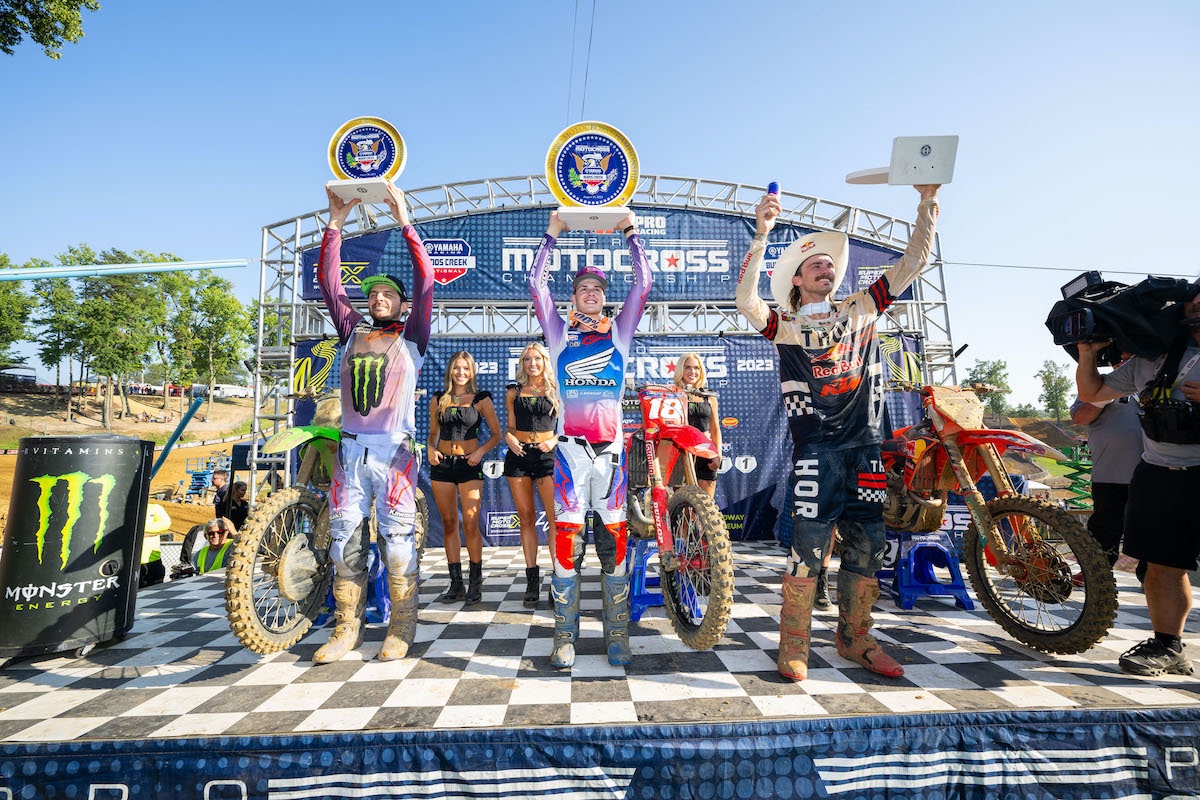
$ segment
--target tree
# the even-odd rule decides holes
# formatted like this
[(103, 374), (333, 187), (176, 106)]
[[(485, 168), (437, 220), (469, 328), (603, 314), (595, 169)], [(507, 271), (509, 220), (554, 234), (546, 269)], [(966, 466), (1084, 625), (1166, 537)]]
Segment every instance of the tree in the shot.
[(203, 271), (196, 295), (197, 322), (195, 329), (197, 372), (207, 376), (208, 398), (205, 414), (211, 417), (214, 388), (218, 376), (231, 372), (239, 365), (244, 355), (251, 324), (246, 308), (233, 295), (231, 282)]
[[(34, 299), (25, 293), (19, 281), (2, 281), (0, 285), (0, 309), (5, 310), (0, 316), (0, 369), (23, 365), (23, 360), (16, 357), (10, 349), (11, 345), (26, 338), (26, 324), (35, 303)], [(13, 266), (6, 254), (0, 252), (0, 269), (7, 269)]]
[(1010, 391), (1007, 376), (1007, 366), (1005, 360), (981, 360), (977, 359), (971, 368), (966, 380), (967, 384), (981, 383), (995, 387), (998, 391), (988, 395), (985, 403), (988, 411), (994, 415), (1001, 416), (1006, 414), (1008, 408), (1005, 393)]
[(1068, 411), (1067, 397), (1074, 385), (1072, 378), (1068, 377), (1066, 366), (1047, 359), (1043, 364), (1043, 368), (1035, 374), (1042, 384), (1042, 391), (1039, 398), (1045, 405), (1048, 412), (1055, 417), (1056, 422), (1061, 422), (1063, 415)]
[[(197, 346), (196, 330), (198, 322), (196, 294), (199, 282), (194, 274), (187, 272), (158, 273), (154, 278), (160, 288), (166, 304), (166, 312), (159, 321), (156, 327), (155, 345), (162, 371), (163, 393), (163, 410), (167, 409), (170, 394), (168, 384), (182, 385), (194, 381)], [(181, 392), (179, 400), (179, 412), (183, 414), (183, 397)]]
[(1045, 416), (1043, 410), (1029, 403), (1024, 403), (1011, 410), (1010, 415), (1014, 417), (1025, 418), (1040, 418)]
[(96, 11), (101, 7), (96, 0), (0, 0), (0, 51), (13, 56), (16, 47), (26, 35), (42, 47), (44, 54), (53, 60), (61, 57), (59, 50), (64, 42), (74, 43), (83, 37), (82, 10)]
[[(33, 288), (39, 304), (31, 322), (39, 329), (37, 344), (39, 361), (47, 368), (55, 368), (56, 395), (61, 382), (61, 364), (64, 359), (68, 360), (67, 403), (67, 422), (71, 421), (71, 399), (74, 380), (72, 358), (79, 353), (79, 308), (75, 290), (68, 278), (48, 278), (33, 281)], [(39, 259), (32, 259), (24, 265), (28, 268), (44, 268), (52, 266), (49, 262)]]

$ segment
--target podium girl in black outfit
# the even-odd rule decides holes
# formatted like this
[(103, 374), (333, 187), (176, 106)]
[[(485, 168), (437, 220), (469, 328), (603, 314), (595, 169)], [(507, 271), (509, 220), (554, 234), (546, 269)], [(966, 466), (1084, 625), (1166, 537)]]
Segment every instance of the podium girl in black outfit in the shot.
[(541, 343), (531, 343), (522, 352), (515, 383), (509, 386), (506, 393), (507, 428), (504, 439), (508, 448), (504, 468), (519, 517), (521, 542), (526, 565), (527, 584), (524, 597), (525, 607), (536, 608), (540, 594), (540, 572), (537, 564), (538, 546), (537, 519), (534, 501), (535, 489), (545, 511), (552, 564), (555, 526), (554, 511), (554, 471), (557, 423), (560, 404), (556, 380), (550, 368), (550, 355)]
[[(438, 599), (442, 602), (453, 602), (464, 598), (468, 604), (481, 600), (483, 542), (479, 525), (483, 476), (482, 459), (501, 439), (500, 427), (489, 391), (478, 391), (476, 362), (469, 352), (459, 351), (450, 358), (445, 381), (445, 390), (431, 400), (428, 451), (431, 483), (435, 502), (443, 521), (444, 542), (451, 582), (446, 592)], [(468, 584), (464, 594), (458, 521), (460, 499), (462, 510), (462, 529), (470, 561)], [(478, 440), (481, 422), (487, 422), (491, 437), (481, 445)]]
[[(688, 406), (688, 424), (708, 434), (712, 440), (718, 453), (722, 450), (721, 430), (716, 398), (698, 395), (689, 395)], [(685, 390), (706, 390), (706, 373), (701, 358), (696, 353), (686, 353), (678, 360), (674, 376), (675, 386)], [(695, 456), (695, 469), (698, 483), (711, 497), (715, 497), (717, 472), (721, 464), (721, 458), (707, 459)]]

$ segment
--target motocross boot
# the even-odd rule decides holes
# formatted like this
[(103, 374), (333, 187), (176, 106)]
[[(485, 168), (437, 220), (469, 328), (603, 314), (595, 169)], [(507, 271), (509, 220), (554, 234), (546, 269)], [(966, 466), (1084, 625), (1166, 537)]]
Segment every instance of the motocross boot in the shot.
[(602, 574), (603, 602), (603, 625), (609, 663), (614, 666), (629, 665), (632, 660), (628, 630), (630, 614), (629, 592), (630, 576)]
[(384, 661), (397, 660), (405, 657), (415, 638), (418, 613), (418, 572), (408, 575), (388, 574), (389, 591), (391, 602), (390, 617), (386, 636), (377, 658)]
[(461, 562), (456, 563), (452, 562), (447, 564), (450, 578), (450, 584), (444, 593), (437, 598), (438, 602), (446, 603), (459, 601), (463, 599), (465, 595), (465, 590), (462, 578), (462, 567)]
[(879, 674), (889, 677), (901, 677), (905, 670), (897, 661), (885, 652), (874, 637), (868, 633), (873, 623), (871, 615), (872, 608), (880, 592), (877, 580), (842, 569), (839, 573), (838, 582), (839, 618), (836, 639), (837, 651), (842, 657), (855, 662)]
[(573, 665), (575, 658), (575, 643), (578, 637), (579, 627), (579, 576), (575, 574), (564, 578), (553, 576), (551, 583), (551, 590), (553, 598), (555, 626), (551, 664), (558, 668), (567, 668)]
[(828, 579), (828, 571), (826, 567), (822, 567), (816, 577), (816, 590), (813, 604), (815, 608), (823, 611), (830, 609), (832, 604), (829, 592)]
[(811, 618), (817, 579), (812, 577), (800, 578), (785, 573), (782, 577), (782, 591), (783, 603), (780, 616), (780, 645), (776, 668), (782, 676), (798, 681), (806, 679), (811, 629)]
[(317, 664), (331, 663), (339, 660), (352, 650), (358, 648), (363, 640), (363, 616), (366, 604), (367, 576), (365, 572), (356, 578), (346, 578), (335, 575), (333, 580), (334, 612), (335, 628), (327, 643), (320, 648), (313, 656), (313, 662)]
[(469, 574), (465, 600), (465, 604), (471, 604), (479, 602), (482, 596), (481, 590), (482, 578), (482, 562), (477, 562), (471, 561), (469, 564)]

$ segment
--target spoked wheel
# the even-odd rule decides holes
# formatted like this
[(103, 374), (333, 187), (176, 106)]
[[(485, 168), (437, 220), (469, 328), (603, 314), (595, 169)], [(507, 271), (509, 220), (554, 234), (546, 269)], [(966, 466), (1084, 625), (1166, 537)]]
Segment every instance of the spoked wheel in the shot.
[(429, 514), (427, 501), (421, 489), (415, 488), (415, 500), (417, 508), (417, 514), (415, 522), (414, 539), (417, 553), (416, 558), (419, 565), (425, 548), (429, 527)]
[(1087, 530), (1064, 510), (1032, 498), (1016, 496), (995, 499), (986, 505), (1011, 556), (1008, 564), (1002, 564), (980, 538), (974, 524), (964, 539), (965, 562), (976, 594), (992, 618), (1017, 640), (1040, 651), (1066, 654), (1084, 652), (1105, 636), (1115, 619), (1117, 604), (1116, 584), (1106, 556)]
[(734, 586), (732, 549), (722, 516), (710, 497), (697, 486), (684, 486), (674, 492), (668, 502), (668, 513), (679, 568), (673, 572), (663, 570), (660, 576), (665, 607), (675, 632), (686, 645), (696, 650), (708, 650), (721, 640), (731, 614)]
[(233, 631), (245, 647), (266, 655), (288, 648), (305, 634), (323, 607), (332, 571), (328, 555), (329, 539), (327, 506), (324, 500), (307, 489), (291, 487), (272, 494), (266, 502), (257, 507), (239, 535), (226, 567), (226, 611)]

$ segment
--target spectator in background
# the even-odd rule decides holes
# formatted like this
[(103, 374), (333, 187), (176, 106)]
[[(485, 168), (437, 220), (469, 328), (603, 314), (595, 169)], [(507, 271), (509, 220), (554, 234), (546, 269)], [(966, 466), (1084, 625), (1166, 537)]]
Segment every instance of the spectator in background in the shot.
[(213, 474), (211, 484), (214, 491), (214, 498), (213, 502), (217, 517), (228, 517), (228, 472), (224, 469), (216, 469)]
[(207, 523), (205, 530), (206, 545), (197, 552), (195, 558), (195, 565), (198, 573), (203, 574), (214, 570), (223, 568), (225, 559), (231, 545), (234, 532), (233, 522), (226, 518), (214, 518)]
[(227, 516), (233, 523), (236, 529), (241, 531), (249, 514), (249, 509), (247, 497), (247, 484), (243, 481), (237, 481), (232, 484), (230, 491)]
[[(1087, 428), (1087, 439), (1093, 464), (1091, 473), (1093, 510), (1088, 522), (1088, 529), (1104, 550), (1112, 566), (1118, 561), (1125, 525), (1125, 509), (1133, 472), (1141, 460), (1143, 449), (1142, 431), (1139, 423), (1136, 396), (1130, 395), (1112, 401), (1088, 402), (1076, 399), (1070, 408), (1072, 421)], [(1132, 356), (1128, 353), (1123, 353), (1119, 366)], [(1139, 563), (1139, 579), (1145, 568)]]

